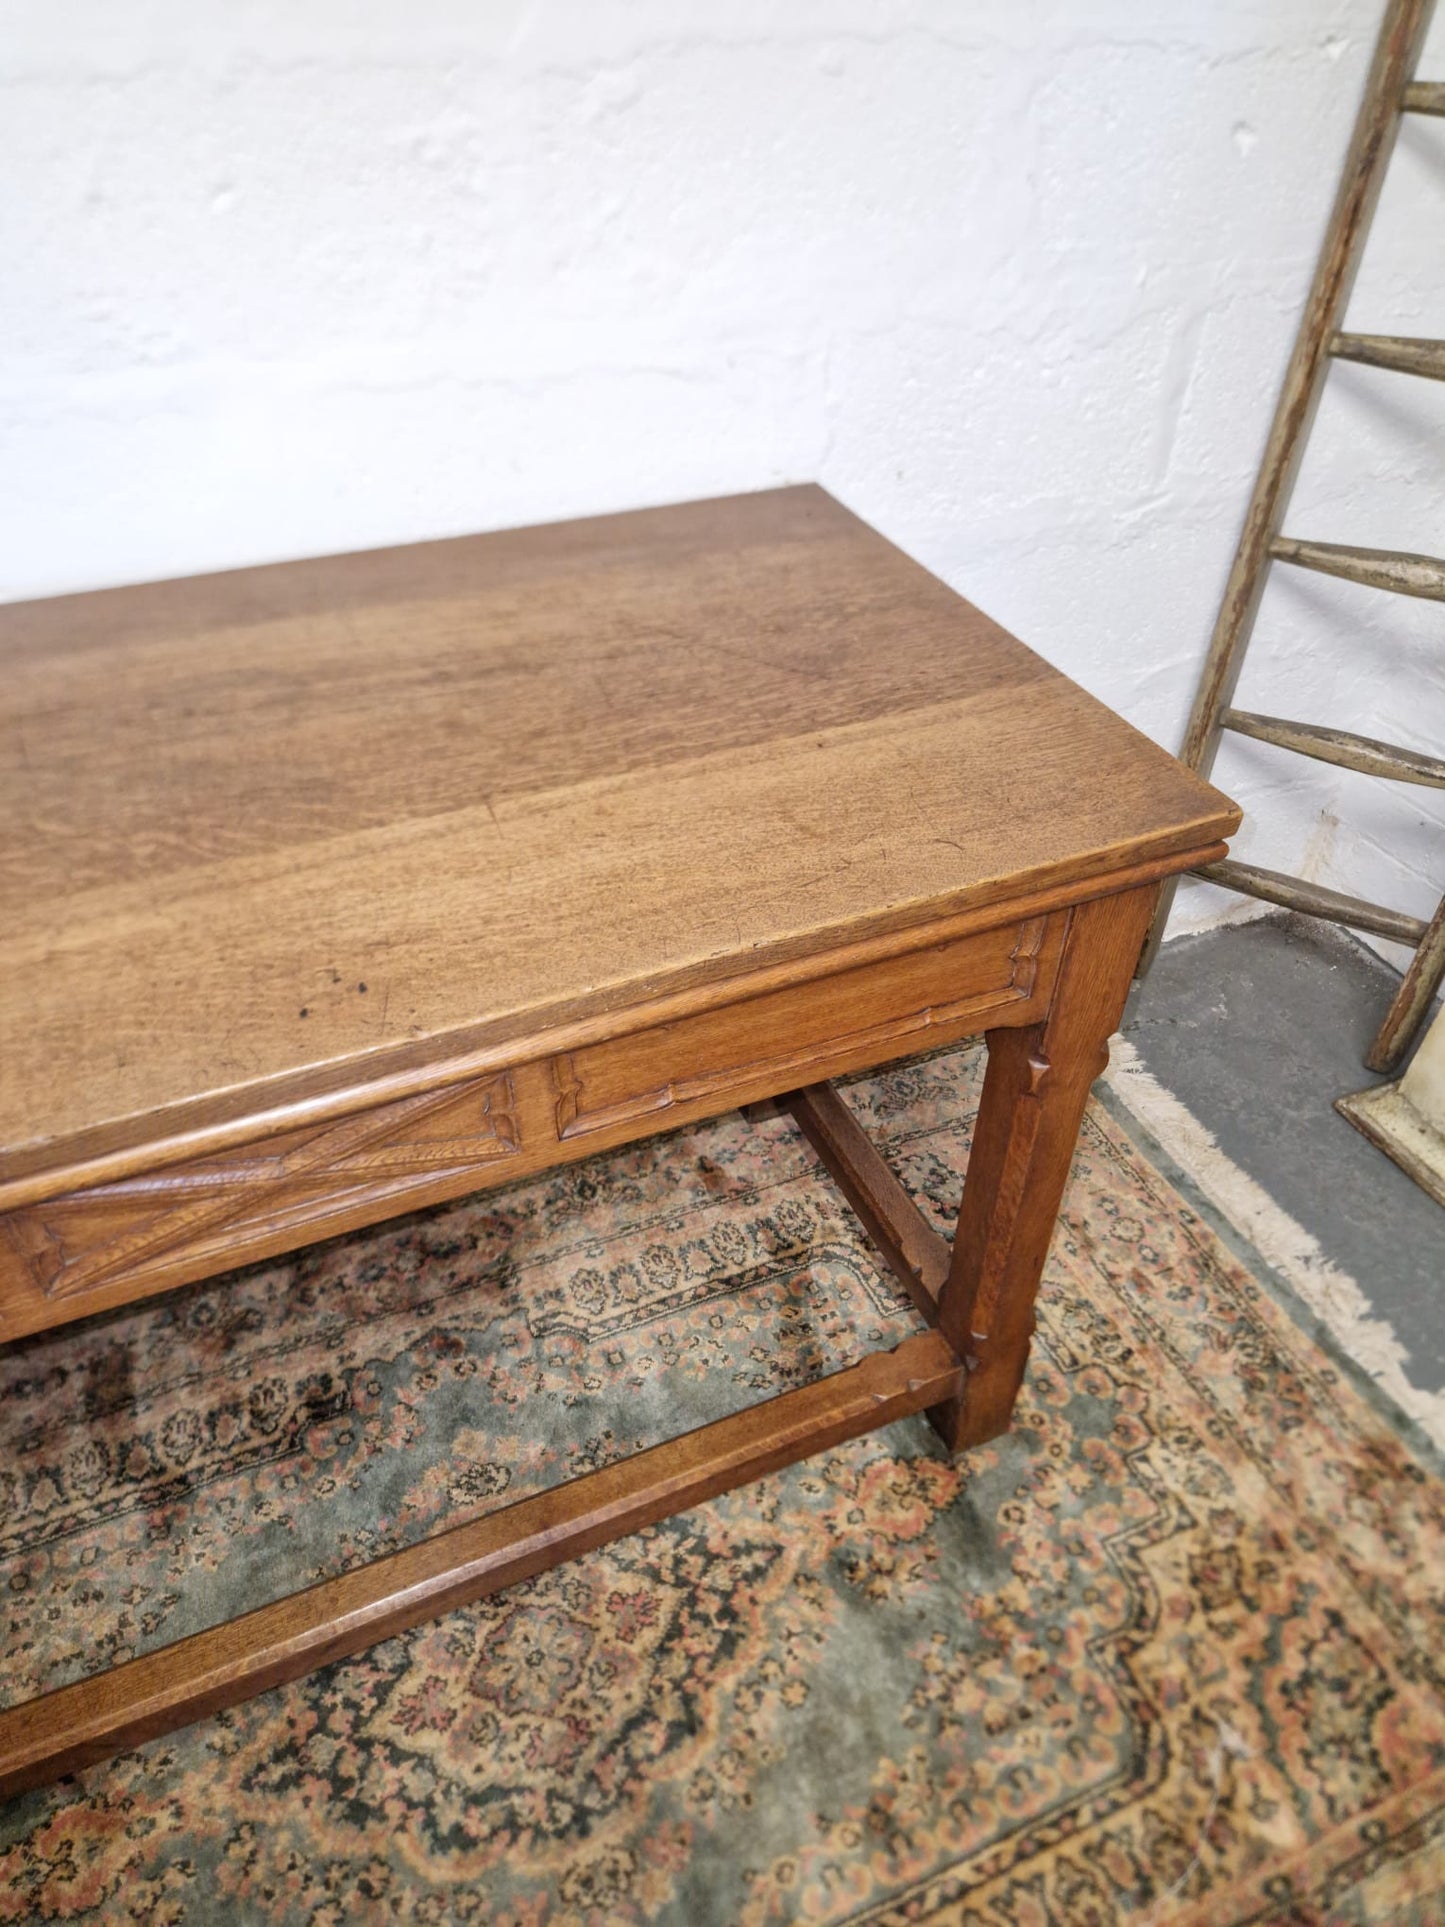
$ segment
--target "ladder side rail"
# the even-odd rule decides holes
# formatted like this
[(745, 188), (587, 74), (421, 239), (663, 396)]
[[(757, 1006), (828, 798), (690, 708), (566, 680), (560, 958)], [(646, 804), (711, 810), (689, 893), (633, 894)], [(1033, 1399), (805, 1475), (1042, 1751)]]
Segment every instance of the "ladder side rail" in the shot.
[[(1300, 326), (1288, 364), (1180, 752), (1182, 762), (1206, 776), (1212, 767), (1220, 739), (1219, 716), (1232, 700), (1264, 588), (1272, 542), (1279, 532), (1330, 362), (1330, 350), (1356, 278), (1370, 222), (1382, 188), (1411, 81), (1434, 10), (1435, 0), (1389, 0)], [(1175, 891), (1172, 883), (1165, 885), (1137, 972), (1145, 975), (1162, 938)]]

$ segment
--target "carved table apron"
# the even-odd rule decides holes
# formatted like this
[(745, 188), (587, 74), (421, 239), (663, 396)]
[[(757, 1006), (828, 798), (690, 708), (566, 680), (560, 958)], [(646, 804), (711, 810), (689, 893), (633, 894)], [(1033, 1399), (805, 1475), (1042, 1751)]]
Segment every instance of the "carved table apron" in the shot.
[[(817, 490), (800, 489), (0, 609), (8, 709), (0, 793), (20, 833), (7, 859), (0, 955), (0, 1342), (24, 1336), (355, 1227), (769, 1097), (788, 1106), (931, 1329), (847, 1370), (0, 1714), (0, 1794), (77, 1769), (838, 1441), (922, 1409), (955, 1452), (1006, 1428), (1025, 1367), (1037, 1286), (1090, 1084), (1104, 1063), (1160, 879), (1219, 856), (1236, 810)], [(982, 1032), (990, 1053), (959, 1223), (951, 1248), (929, 1225), (826, 1080)]]

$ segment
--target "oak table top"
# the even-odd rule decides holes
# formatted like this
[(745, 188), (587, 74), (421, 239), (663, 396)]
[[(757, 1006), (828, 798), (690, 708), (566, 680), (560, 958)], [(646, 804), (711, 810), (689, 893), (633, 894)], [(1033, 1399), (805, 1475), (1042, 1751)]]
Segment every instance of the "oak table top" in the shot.
[(0, 1184), (420, 1066), (754, 970), (1212, 843), (1239, 820), (1226, 800), (814, 486), (0, 607), (0, 1039)]
[[(1036, 1293), (1091, 1083), (1104, 1064), (1162, 877), (1220, 855), (1235, 808), (814, 487), (602, 519), (33, 603), (0, 610), (0, 808), (0, 1342), (32, 1334), (394, 1215), (766, 1098), (787, 1108), (927, 1327), (826, 1377), (406, 1546), (243, 1615), (0, 1711), (0, 1797), (95, 1762), (875, 1426), (925, 1411), (949, 1453), (1007, 1429), (1027, 1364)], [(989, 1055), (952, 1244), (867, 1138), (834, 1078), (982, 1031)]]

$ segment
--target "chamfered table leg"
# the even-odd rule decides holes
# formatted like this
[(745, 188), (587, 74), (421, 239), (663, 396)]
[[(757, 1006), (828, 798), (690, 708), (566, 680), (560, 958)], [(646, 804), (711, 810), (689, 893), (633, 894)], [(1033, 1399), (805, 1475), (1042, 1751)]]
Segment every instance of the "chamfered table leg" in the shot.
[(1089, 901), (1072, 909), (1049, 1014), (1037, 1025), (987, 1032), (988, 1061), (949, 1273), (939, 1298), (939, 1327), (969, 1368), (961, 1397), (930, 1411), (934, 1424), (954, 1452), (1006, 1431), (1023, 1376), (1034, 1325), (1034, 1303), (1091, 1084), (1108, 1063), (1108, 1040), (1117, 1026), (1158, 888), (1152, 885)]

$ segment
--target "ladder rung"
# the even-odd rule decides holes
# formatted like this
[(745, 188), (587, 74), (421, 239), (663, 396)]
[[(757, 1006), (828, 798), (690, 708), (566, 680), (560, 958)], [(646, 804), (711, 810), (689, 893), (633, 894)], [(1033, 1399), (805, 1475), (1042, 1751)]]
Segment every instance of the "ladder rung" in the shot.
[(1221, 715), (1221, 726), (1234, 732), (1358, 772), (1426, 786), (1445, 788), (1445, 760), (1353, 733), (1230, 708)]
[(1406, 111), (1439, 116), (1445, 115), (1445, 82), (1414, 82), (1406, 88), (1403, 98), (1403, 106)]
[(1445, 561), (1430, 556), (1276, 537), (1270, 544), (1270, 553), (1278, 559), (1368, 586), (1417, 597), (1445, 600)]
[(1418, 946), (1427, 932), (1423, 920), (1371, 904), (1364, 900), (1280, 873), (1228, 859), (1199, 867), (1192, 874), (1222, 886), (1312, 916), (1376, 934), (1413, 947)]
[(1330, 352), (1336, 358), (1429, 378), (1445, 380), (1445, 341), (1430, 339), (1336, 333), (1330, 342)]

